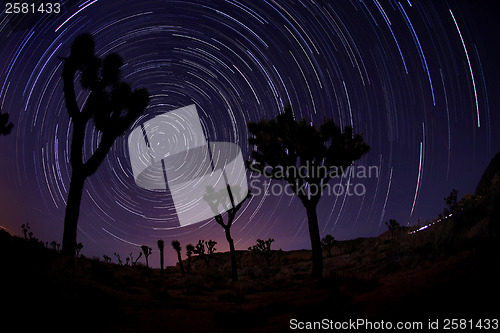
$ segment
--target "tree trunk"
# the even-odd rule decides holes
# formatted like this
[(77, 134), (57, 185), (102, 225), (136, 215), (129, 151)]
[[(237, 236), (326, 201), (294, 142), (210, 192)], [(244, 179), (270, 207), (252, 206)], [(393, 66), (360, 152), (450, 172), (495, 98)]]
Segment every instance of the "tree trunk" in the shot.
[(177, 251), (178, 259), (179, 264), (181, 273), (184, 277), (185, 275), (183, 264), (181, 257), (181, 255), (180, 251)]
[(225, 228), (225, 232), (226, 238), (229, 244), (230, 251), (231, 265), (231, 271), (232, 281), (235, 282), (238, 280), (237, 267), (237, 262), (235, 249), (234, 244), (234, 242), (230, 234), (230, 227), (226, 227), (228, 228)]
[(80, 211), (80, 207), (85, 177), (73, 172), (70, 184), (65, 214), (62, 250), (63, 255), (75, 256), (77, 232), (77, 225)]
[(323, 264), (322, 251), (320, 237), (317, 215), (316, 208), (316, 204), (312, 203), (308, 203), (306, 206), (308, 221), (308, 226), (312, 249), (312, 277), (316, 279), (322, 278), (323, 272)]
[(162, 248), (160, 251), (160, 271), (162, 275), (164, 271), (164, 251)]

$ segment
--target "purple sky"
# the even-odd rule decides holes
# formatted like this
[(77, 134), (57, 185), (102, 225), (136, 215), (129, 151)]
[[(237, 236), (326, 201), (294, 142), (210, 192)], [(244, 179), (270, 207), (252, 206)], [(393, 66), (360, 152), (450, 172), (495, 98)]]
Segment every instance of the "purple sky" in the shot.
[[(297, 117), (319, 123), (327, 117), (342, 126), (352, 125), (372, 147), (371, 151), (355, 164), (361, 167), (378, 166), (379, 177), (350, 180), (367, 191), (363, 196), (324, 196), (319, 203), (318, 212), (321, 235), (331, 234), (338, 239), (374, 236), (387, 230), (383, 222), (393, 217), (404, 225), (435, 218), (444, 208), (444, 197), (455, 187), (460, 196), (473, 191), (489, 161), (499, 149), (499, 69), (498, 60), (500, 33), (494, 15), (495, 1), (304, 1), (101, 1), (65, 1), (59, 14), (0, 14), (0, 104), (15, 126), (11, 134), (0, 138), (0, 226), (20, 235), (22, 223), (29, 222), (35, 236), (44, 241), (61, 241), (65, 204), (71, 171), (68, 161), (70, 124), (63, 100), (60, 56), (68, 56), (71, 43), (79, 33), (90, 32), (95, 36), (97, 55), (102, 56), (115, 51), (125, 59), (124, 78), (133, 88), (146, 87), (152, 96), (143, 120), (164, 112), (195, 103), (209, 140), (234, 142), (239, 145), (245, 158), (249, 157), (247, 122), (276, 116), (286, 103), (290, 103)], [(107, 159), (86, 182), (79, 223), (78, 240), (84, 244), (82, 253), (87, 256), (138, 254), (143, 243), (156, 249), (156, 239), (163, 238), (168, 247), (166, 262), (173, 265), (175, 258), (169, 242), (177, 238), (183, 247), (200, 239), (218, 240), (217, 251), (227, 250), (223, 229), (211, 220), (180, 229), (171, 197), (165, 192), (145, 190), (135, 186), (128, 157), (127, 134), (117, 140)], [(288, 250), (310, 247), (305, 210), (297, 198), (278, 194), (284, 183), (273, 182), (268, 189), (275, 193), (255, 195), (242, 209), (232, 230), (237, 249), (247, 249), (258, 238), (275, 238), (273, 247)], [(89, 125), (84, 153), (89, 156), (98, 142), (98, 133)], [(263, 180), (249, 179), (261, 193), (264, 189)], [(88, 92), (78, 90), (78, 100), (83, 103)], [(156, 264), (158, 254), (155, 250), (150, 261)]]

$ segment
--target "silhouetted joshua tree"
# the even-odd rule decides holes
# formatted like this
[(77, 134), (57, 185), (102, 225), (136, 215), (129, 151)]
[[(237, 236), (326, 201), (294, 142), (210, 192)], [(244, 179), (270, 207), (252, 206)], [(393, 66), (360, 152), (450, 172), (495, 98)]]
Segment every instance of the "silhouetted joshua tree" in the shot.
[(274, 239), (270, 238), (269, 239), (265, 241), (261, 239), (257, 239), (257, 244), (250, 247), (249, 246), (249, 250), (254, 253), (264, 256), (265, 259), (268, 267), (271, 263), (272, 252), (271, 249), (271, 245), (274, 241)]
[(321, 279), (323, 271), (323, 260), (316, 207), (326, 186), (330, 179), (342, 175), (351, 164), (368, 152), (370, 147), (364, 143), (361, 135), (354, 135), (352, 127), (345, 127), (344, 132), (331, 120), (325, 120), (318, 128), (305, 119), (299, 121), (295, 119), (290, 106), (286, 106), (283, 113), (279, 114), (275, 119), (267, 120), (262, 120), (258, 123), (250, 122), (248, 128), (251, 135), (248, 141), (252, 149), (251, 156), (253, 160), (249, 165), (250, 169), (273, 179), (286, 180), (295, 194), (299, 198), (306, 209), (307, 213), (309, 233), (312, 249), (312, 277)]
[(123, 263), (119, 254), (115, 252), (114, 255), (117, 259), (119, 265), (123, 265)]
[(135, 260), (133, 257), (133, 253), (131, 253), (129, 254), (131, 265), (134, 266), (136, 265), (138, 261), (142, 256), (142, 252), (139, 252), (139, 254)]
[(209, 259), (206, 254), (205, 247), (205, 243), (207, 243), (203, 240), (199, 240), (195, 247), (195, 250), (192, 252), (198, 255), (202, 260), (204, 260), (208, 268), (209, 264)]
[(450, 214), (455, 210), (457, 206), (458, 196), (458, 190), (454, 189), (453, 189), (448, 196), (443, 199), (445, 200), (447, 207), (444, 209), (443, 214), (446, 217)]
[(390, 219), (390, 220), (385, 222), (386, 225), (391, 234), (391, 238), (394, 239), (394, 232), (401, 229), (402, 228), (398, 222), (394, 219)]
[(146, 266), (149, 267), (148, 258), (150, 254), (151, 256), (152, 251), (153, 250), (149, 247), (145, 245), (142, 245), (141, 248), (142, 252), (144, 255), (145, 256)]
[(191, 257), (195, 250), (195, 247), (191, 244), (187, 244), (186, 247), (186, 254), (188, 259), (187, 260), (187, 273), (190, 274), (191, 270)]
[(163, 274), (164, 268), (164, 241), (160, 239), (160, 240), (157, 241), (157, 245), (159, 249), (160, 253), (160, 270), (161, 274)]
[(30, 232), (30, 228), (29, 223), (25, 223), (27, 224), (22, 224), (21, 226), (24, 238), (26, 241), (28, 238), (28, 233)]
[(9, 115), (7, 114), (2, 114), (0, 108), (0, 135), (9, 135), (13, 127), (13, 125), (12, 123), (8, 123), (9, 121)]
[(200, 255), (200, 256), (205, 255), (205, 241), (203, 240), (199, 240), (195, 247), (195, 249), (194, 253)]
[(179, 241), (175, 240), (173, 240), (171, 244), (174, 249), (177, 253), (178, 260), (181, 273), (184, 277), (185, 274), (183, 264), (181, 257), (181, 246)]
[[(149, 102), (149, 96), (147, 90), (143, 89), (132, 90), (129, 84), (122, 81), (120, 69), (123, 64), (122, 58), (117, 54), (109, 54), (102, 60), (94, 54), (94, 38), (89, 34), (82, 34), (75, 39), (71, 46), (71, 52), (69, 57), (65, 59), (62, 76), (65, 102), (68, 114), (73, 126), (71, 143), (70, 160), (72, 171), (64, 223), (63, 244), (63, 254), (74, 256), (81, 199), (85, 180), (94, 173), (105, 158), (116, 139), (123, 134), (144, 111)], [(83, 153), (86, 128), (90, 119), (93, 119), (94, 126), (101, 134), (100, 141), (94, 153), (84, 162)], [(90, 91), (85, 104), (80, 108), (77, 101), (74, 83), (76, 74), (80, 71), (80, 81), (82, 89)]]
[[(226, 189), (221, 189), (218, 193), (213, 187), (207, 186), (206, 193), (203, 198), (208, 204), (215, 215), (216, 222), (224, 229), (227, 242), (228, 242), (230, 251), (231, 267), (231, 272), (232, 282), (238, 281), (236, 252), (233, 239), (232, 239), (230, 231), (231, 228), (237, 213), (242, 206), (242, 205), (251, 195), (250, 190), (247, 195), (238, 205), (234, 205), (234, 199), (241, 199), (241, 186), (229, 186), (228, 184)], [(218, 214), (219, 205), (222, 204), (223, 208), (227, 208), (225, 204), (229, 201), (233, 208), (227, 209), (227, 222), (225, 223), (221, 214)]]
[(75, 249), (76, 253), (76, 257), (78, 257), (81, 250), (82, 250), (83, 246), (84, 245), (80, 242), (76, 244)]
[(133, 255), (131, 252), (128, 257), (127, 257), (125, 262), (125, 266), (128, 266), (130, 262), (131, 267), (133, 264)]
[(210, 240), (206, 242), (207, 254), (209, 256), (216, 252), (215, 244), (216, 246), (217, 242), (213, 240)]
[(216, 241), (212, 240), (207, 240), (209, 241), (204, 241), (204, 249), (206, 249), (206, 255), (204, 255), (202, 256), (206, 263), (207, 267), (209, 267), (213, 256), (213, 252), (214, 254), (216, 250), (215, 246), (217, 243)]
[(331, 255), (331, 250), (332, 250), (336, 243), (335, 238), (331, 235), (329, 234), (322, 238), (321, 243), (323, 248), (326, 249), (327, 253), (330, 258)]
[(33, 237), (33, 233), (30, 228), (29, 223), (27, 223), (21, 225), (22, 230), (24, 239), (26, 240), (33, 241), (38, 241), (37, 239)]

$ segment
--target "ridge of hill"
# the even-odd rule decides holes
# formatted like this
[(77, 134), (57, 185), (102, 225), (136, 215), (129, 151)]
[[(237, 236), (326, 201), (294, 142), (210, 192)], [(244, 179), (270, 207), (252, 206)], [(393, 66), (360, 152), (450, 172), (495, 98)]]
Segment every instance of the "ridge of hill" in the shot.
[(490, 162), (488, 166), (484, 172), (475, 190), (475, 194), (482, 195), (489, 191), (493, 188), (498, 186), (500, 182), (500, 152), (498, 152)]

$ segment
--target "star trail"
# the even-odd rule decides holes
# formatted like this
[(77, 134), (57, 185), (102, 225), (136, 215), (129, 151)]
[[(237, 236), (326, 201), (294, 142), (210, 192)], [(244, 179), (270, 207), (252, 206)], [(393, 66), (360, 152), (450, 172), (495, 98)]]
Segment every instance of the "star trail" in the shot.
[[(71, 43), (81, 33), (90, 32), (96, 40), (96, 54), (101, 57), (115, 51), (124, 58), (123, 77), (134, 88), (148, 88), (152, 101), (134, 127), (156, 115), (195, 103), (208, 140), (238, 143), (246, 160), (250, 157), (247, 123), (276, 116), (289, 103), (295, 116), (317, 124), (330, 117), (342, 127), (351, 125), (372, 148), (356, 165), (378, 167), (378, 177), (364, 178), (341, 177), (333, 182), (363, 184), (365, 195), (323, 195), (317, 210), (321, 235), (331, 234), (338, 239), (374, 236), (386, 230), (383, 222), (393, 217), (405, 226), (436, 217), (445, 205), (443, 199), (455, 187), (461, 195), (472, 192), (490, 158), (500, 149), (498, 108), (500, 101), (495, 91), (500, 90), (498, 56), (500, 35), (494, 19), (495, 1), (397, 1), (393, 0), (253, 1), (164, 1), (62, 0), (60, 13), (7, 13), (4, 6), (0, 19), (0, 106), (15, 126), (11, 134), (0, 138), (0, 226), (19, 235), (20, 225), (28, 221), (36, 237), (44, 241), (61, 241), (64, 215), (71, 173), (69, 155), (72, 126), (65, 108), (62, 79), (63, 58), (69, 55)], [(179, 240), (183, 246), (201, 239), (218, 241), (217, 251), (227, 250), (223, 230), (212, 220), (180, 228), (169, 191), (151, 191), (136, 187), (128, 156), (127, 133), (116, 141), (104, 163), (85, 183), (78, 232), (84, 255), (101, 257), (105, 254), (139, 252), (142, 244), (156, 248), (156, 239)], [(248, 179), (257, 193), (241, 209), (231, 232), (237, 249), (246, 249), (258, 239), (275, 238), (274, 247), (286, 250), (309, 248), (306, 211), (297, 197), (270, 193), (277, 181), (267, 182), (248, 172)], [(99, 144), (100, 132), (88, 125), (83, 155), (88, 158)], [(76, 88), (78, 104), (84, 105), (89, 92)], [(170, 265), (176, 262), (173, 253), (166, 259)]]

